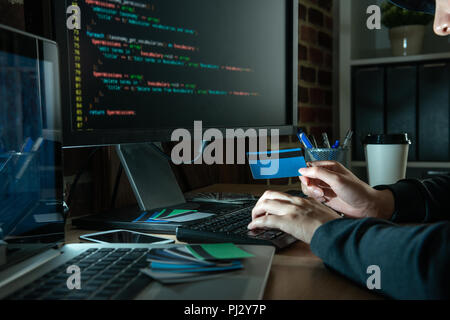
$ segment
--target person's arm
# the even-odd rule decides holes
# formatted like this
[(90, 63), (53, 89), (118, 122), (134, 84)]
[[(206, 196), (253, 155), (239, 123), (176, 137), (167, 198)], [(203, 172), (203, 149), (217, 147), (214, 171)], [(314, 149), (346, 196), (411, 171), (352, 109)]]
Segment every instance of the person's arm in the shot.
[(370, 218), (356, 220), (352, 219), (337, 219), (324, 224), (316, 230), (310, 244), (312, 252), (322, 259), (327, 266), (341, 274), (367, 288), (366, 283), (371, 274), (366, 272), (368, 267), (374, 265), (380, 267), (380, 281), (381, 289), (377, 291), (395, 299), (450, 299), (450, 231), (450, 223), (441, 223), (432, 225), (410, 226), (399, 226), (387, 221)]
[(403, 180), (393, 185), (387, 186), (380, 186), (373, 188), (356, 177), (353, 173), (337, 162), (323, 161), (310, 163), (310, 167), (300, 169), (302, 190), (306, 195), (323, 203), (338, 212), (343, 213), (346, 217), (357, 218), (373, 217), (398, 222), (433, 222), (445, 220), (450, 220), (450, 176), (441, 176), (421, 181), (417, 180)]
[(450, 222), (417, 226), (400, 226), (388, 221), (374, 218), (354, 219), (342, 218), (334, 211), (316, 200), (300, 198), (269, 190), (259, 199), (252, 212), (252, 222), (247, 226), (250, 230), (267, 228), (281, 230), (310, 245), (312, 252), (322, 259), (327, 266), (365, 287), (368, 278), (367, 267), (378, 266), (381, 270), (381, 292), (390, 297), (399, 299), (450, 298), (450, 228)]
[(403, 180), (393, 185), (387, 186), (382, 186), (374, 187), (378, 190), (389, 190), (393, 193), (395, 201), (395, 210), (390, 220), (396, 222), (414, 222), (427, 223), (446, 220), (450, 220), (450, 176), (440, 176), (431, 179), (421, 180)]

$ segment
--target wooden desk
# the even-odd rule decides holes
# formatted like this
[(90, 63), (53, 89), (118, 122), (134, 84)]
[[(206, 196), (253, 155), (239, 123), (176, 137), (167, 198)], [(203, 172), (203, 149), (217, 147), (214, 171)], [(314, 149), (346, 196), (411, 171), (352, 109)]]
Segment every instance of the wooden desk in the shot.
[[(367, 290), (356, 285), (352, 282), (341, 276), (336, 274), (324, 267), (322, 261), (311, 252), (308, 245), (301, 242), (297, 242), (291, 246), (277, 253), (274, 258), (264, 297), (264, 299), (273, 300), (305, 300), (328, 299), (336, 300), (341, 299), (351, 300), (358, 299), (381, 299), (380, 296), (374, 294)], [(255, 185), (214, 185), (209, 187), (200, 189), (195, 191), (202, 192), (221, 192), (250, 193), (256, 195), (261, 195), (264, 191), (269, 190), (285, 191), (294, 189), (300, 186), (277, 186)], [(68, 225), (66, 243), (75, 243), (80, 242), (79, 236), (83, 234), (95, 232), (96, 231), (78, 230), (74, 230)], [(166, 237), (175, 239), (174, 235)]]

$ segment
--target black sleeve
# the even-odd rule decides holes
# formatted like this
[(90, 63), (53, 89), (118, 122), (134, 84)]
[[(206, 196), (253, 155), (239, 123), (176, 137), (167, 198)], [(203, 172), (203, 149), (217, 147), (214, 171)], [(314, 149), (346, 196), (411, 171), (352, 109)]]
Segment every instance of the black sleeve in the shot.
[(317, 230), (313, 237), (310, 250), (324, 261), (327, 266), (366, 288), (367, 279), (372, 275), (366, 271), (368, 267), (374, 265), (380, 268), (381, 289), (374, 291), (396, 299), (450, 299), (450, 223), (446, 222), (435, 224), (416, 226), (399, 226), (387, 221), (369, 218), (360, 220), (346, 219), (339, 219), (326, 223)]
[(394, 194), (395, 202), (395, 211), (391, 220), (395, 222), (433, 222), (446, 220), (450, 220), (450, 176), (440, 176), (435, 178), (420, 181), (418, 180), (403, 180), (394, 185), (386, 186), (378, 186), (374, 188), (379, 190), (388, 189)]

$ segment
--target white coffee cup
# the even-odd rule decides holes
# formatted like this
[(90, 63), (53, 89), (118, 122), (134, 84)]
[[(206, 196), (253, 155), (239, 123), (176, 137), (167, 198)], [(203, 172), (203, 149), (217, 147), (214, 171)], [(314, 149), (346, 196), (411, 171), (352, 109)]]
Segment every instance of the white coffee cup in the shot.
[(363, 143), (364, 144), (369, 184), (372, 186), (393, 184), (406, 177), (406, 171), (410, 141), (407, 134), (370, 134), (365, 139)]

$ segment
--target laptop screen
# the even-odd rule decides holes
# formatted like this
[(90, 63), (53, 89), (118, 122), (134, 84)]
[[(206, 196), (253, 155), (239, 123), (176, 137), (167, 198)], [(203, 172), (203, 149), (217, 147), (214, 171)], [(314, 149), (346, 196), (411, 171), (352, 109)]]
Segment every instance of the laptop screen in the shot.
[(0, 239), (8, 243), (8, 247), (22, 245), (43, 243), (48, 244), (64, 241), (64, 219), (62, 201), (62, 173), (60, 117), (59, 77), (57, 47), (55, 43), (27, 35), (0, 25)]

